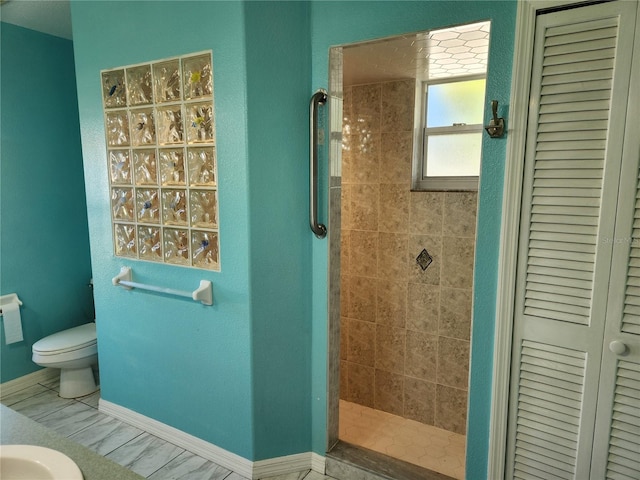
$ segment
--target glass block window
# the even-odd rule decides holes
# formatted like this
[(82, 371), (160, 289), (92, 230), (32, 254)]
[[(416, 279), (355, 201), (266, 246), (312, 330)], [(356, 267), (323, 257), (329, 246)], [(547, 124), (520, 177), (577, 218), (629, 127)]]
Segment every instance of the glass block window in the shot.
[(102, 71), (101, 76), (114, 248), (115, 256), (220, 271), (218, 185), (214, 111), (212, 53), (207, 52)]

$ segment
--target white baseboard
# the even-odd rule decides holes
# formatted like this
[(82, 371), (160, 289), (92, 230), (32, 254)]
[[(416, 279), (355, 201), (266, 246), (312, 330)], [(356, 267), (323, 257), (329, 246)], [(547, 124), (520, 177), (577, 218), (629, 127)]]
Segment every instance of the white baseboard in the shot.
[(250, 479), (256, 479), (270, 476), (286, 474), (308, 469), (324, 474), (325, 464), (325, 458), (315, 453), (308, 452), (254, 462), (158, 421), (108, 401), (100, 399), (98, 408), (102, 412), (143, 430), (241, 475)]
[(7, 396), (24, 389), (43, 382), (47, 382), (53, 380), (59, 376), (59, 369), (48, 368), (44, 368), (37, 371), (9, 381), (0, 384), (0, 396), (3, 397)]

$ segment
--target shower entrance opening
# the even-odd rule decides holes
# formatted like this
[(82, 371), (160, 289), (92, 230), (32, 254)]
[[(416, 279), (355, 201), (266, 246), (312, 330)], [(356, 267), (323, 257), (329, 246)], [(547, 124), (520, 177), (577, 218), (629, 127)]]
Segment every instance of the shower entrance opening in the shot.
[[(353, 461), (388, 469), (398, 465), (418, 469), (415, 478), (429, 478), (427, 470), (462, 480), (465, 474), (465, 440), (477, 202), (477, 186), (453, 191), (445, 187), (424, 189), (416, 179), (425, 177), (428, 169), (421, 161), (434, 162), (439, 153), (431, 148), (428, 138), (426, 84), (443, 85), (448, 80), (485, 78), (489, 39), (489, 21), (331, 48), (330, 54), (330, 171), (329, 246), (330, 252), (329, 403), (328, 432), (330, 456), (338, 450), (358, 457)], [(452, 108), (462, 108), (459, 91), (448, 90), (442, 97), (431, 96), (431, 108), (439, 107), (442, 115)], [(439, 140), (456, 133), (473, 134), (469, 119), (479, 115), (456, 111), (454, 118), (462, 115), (464, 132), (434, 130)], [(479, 116), (482, 124), (483, 83)], [(460, 153), (466, 159), (472, 154)]]

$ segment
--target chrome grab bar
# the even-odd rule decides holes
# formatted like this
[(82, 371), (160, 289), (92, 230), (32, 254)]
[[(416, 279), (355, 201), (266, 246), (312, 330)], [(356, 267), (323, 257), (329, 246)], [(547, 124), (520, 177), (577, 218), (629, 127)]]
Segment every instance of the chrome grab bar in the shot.
[(312, 96), (310, 102), (310, 227), (316, 237), (321, 239), (325, 237), (327, 233), (327, 229), (325, 225), (318, 223), (317, 218), (318, 196), (318, 154), (317, 150), (318, 144), (318, 136), (317, 121), (318, 105), (324, 105), (327, 100), (327, 92), (322, 89), (318, 89)]

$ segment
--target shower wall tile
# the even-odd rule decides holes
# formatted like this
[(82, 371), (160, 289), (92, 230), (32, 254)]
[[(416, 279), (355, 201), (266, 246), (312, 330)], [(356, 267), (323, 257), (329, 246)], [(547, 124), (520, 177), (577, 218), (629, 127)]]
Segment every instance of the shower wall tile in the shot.
[(377, 310), (376, 323), (405, 329), (406, 319), (407, 286), (406, 282), (382, 279), (378, 279), (377, 290)]
[(354, 126), (357, 133), (369, 133), (371, 134), (380, 132), (381, 98), (381, 86), (377, 84), (361, 85), (352, 87), (352, 106), (351, 112), (355, 119)]
[(440, 310), (439, 334), (448, 337), (459, 339), (470, 340), (470, 335), (472, 308), (472, 289), (457, 289), (441, 287)]
[[(413, 149), (413, 109), (415, 90), (414, 81), (404, 81), (346, 87), (344, 91), (343, 114), (342, 174), (341, 301), (342, 329), (341, 333), (340, 398), (453, 431), (465, 433), (471, 311), (477, 192), (410, 192)], [(424, 248), (434, 260), (424, 272), (415, 260)]]
[(438, 332), (438, 328), (440, 305), (440, 287), (432, 285), (409, 283), (408, 288), (407, 313), (407, 329), (409, 330), (434, 334)]
[[(349, 180), (353, 183), (379, 183), (380, 140), (379, 135), (374, 135), (362, 133), (354, 135), (350, 135), (350, 145), (349, 160), (351, 164), (348, 175)], [(357, 168), (352, 167), (357, 164)]]
[(349, 343), (348, 341), (349, 337), (349, 319), (341, 315), (340, 322), (340, 360), (346, 361), (348, 357)]
[(406, 80), (402, 81), (387, 82), (382, 84), (381, 89), (382, 98), (381, 101), (381, 132), (387, 132), (409, 131), (413, 129), (414, 117), (413, 113), (414, 109), (413, 107), (415, 95), (415, 80)]
[(357, 276), (377, 277), (378, 261), (378, 234), (368, 231), (352, 230), (349, 232), (350, 242), (349, 246), (350, 266), (349, 274)]
[(423, 235), (438, 236), (442, 235), (443, 225), (444, 192), (410, 192), (410, 201), (409, 233), (416, 235)]
[(445, 385), (462, 389), (467, 389), (468, 386), (470, 341), (456, 339), (440, 336), (438, 340), (437, 379), (438, 384)]
[(343, 183), (341, 189), (341, 231), (344, 233), (352, 228), (351, 213), (351, 185), (348, 183), (344, 183), (344, 176), (343, 179)]
[(345, 230), (343, 226), (341, 233), (340, 240), (340, 272), (342, 276), (350, 274), (350, 248), (351, 230)]
[(349, 315), (350, 281), (350, 277), (346, 275), (341, 275), (341, 281), (340, 308), (340, 314), (345, 317)]
[(376, 352), (375, 365), (376, 369), (399, 374), (404, 374), (404, 369), (406, 330), (404, 329), (377, 324), (376, 327)]
[(409, 219), (409, 193), (404, 185), (392, 184), (380, 184), (379, 211), (379, 231), (383, 232), (404, 233), (408, 233)]
[(387, 278), (393, 278), (402, 279), (406, 278), (407, 271), (406, 258), (408, 235), (402, 234), (380, 232), (378, 237), (379, 241), (378, 254), (378, 269), (381, 275)]
[(352, 319), (356, 319), (364, 321), (375, 322), (376, 316), (376, 290), (377, 280), (374, 278), (351, 276), (349, 288), (349, 311), (348, 316)]
[(409, 377), (405, 377), (404, 384), (404, 417), (429, 425), (434, 425), (435, 417), (436, 389), (435, 383), (421, 380)]
[(376, 370), (375, 375), (375, 387), (374, 408), (397, 415), (403, 415), (403, 407), (404, 375), (392, 373), (382, 370)]
[(405, 374), (408, 376), (433, 382), (436, 382), (436, 372), (438, 365), (438, 337), (427, 333), (410, 331), (407, 335), (406, 340)]
[(441, 282), (443, 286), (462, 288), (472, 288), (473, 284), (474, 251), (475, 247), (475, 239), (472, 237), (443, 237), (442, 262), (442, 272)]
[(435, 426), (450, 431), (461, 434), (466, 434), (467, 391), (442, 385), (436, 385), (436, 399)]
[(476, 229), (477, 192), (446, 192), (444, 195), (443, 236), (469, 237), (474, 237)]
[(409, 188), (411, 181), (411, 170), (413, 150), (413, 131), (412, 130), (404, 132), (381, 133), (380, 181), (384, 183), (396, 183), (404, 185)]
[(374, 402), (375, 368), (348, 362), (348, 379), (347, 396), (349, 401), (373, 408)]
[(357, 225), (359, 230), (378, 231), (378, 208), (379, 186), (371, 184), (353, 184), (350, 189), (349, 198), (350, 205), (349, 209), (350, 221), (351, 228)]
[(372, 367), (375, 366), (375, 354), (376, 324), (357, 320), (348, 320), (348, 344), (347, 359), (348, 361)]

